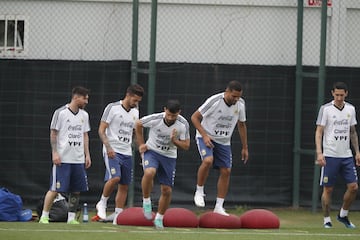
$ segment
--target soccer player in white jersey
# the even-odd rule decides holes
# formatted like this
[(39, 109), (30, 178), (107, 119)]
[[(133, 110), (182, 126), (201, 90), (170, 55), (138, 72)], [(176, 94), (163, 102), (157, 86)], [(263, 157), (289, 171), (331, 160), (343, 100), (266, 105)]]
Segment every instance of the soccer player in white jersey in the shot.
[(117, 193), (115, 199), (115, 213), (113, 216), (113, 224), (117, 225), (117, 217), (123, 210), (127, 196), (128, 191), (128, 187), (132, 180), (132, 142), (135, 125), (135, 121), (139, 119), (139, 111), (137, 107), (142, 98), (144, 91), (142, 87), (138, 84), (133, 84), (128, 87), (124, 99), (107, 105), (103, 113), (100, 123), (98, 132), (103, 144), (103, 156), (106, 169), (105, 174), (105, 183), (100, 201), (96, 204), (97, 214), (101, 219), (106, 219), (106, 209), (108, 200), (115, 187), (117, 186)]
[(196, 140), (199, 152), (202, 162), (198, 169), (197, 176), (197, 184), (194, 199), (195, 205), (199, 207), (205, 207), (204, 195), (204, 185), (208, 177), (209, 171), (212, 166), (216, 169), (219, 169), (219, 176), (217, 184), (217, 196), (214, 211), (216, 213), (227, 216), (229, 215), (223, 207), (224, 200), (228, 191), (232, 164), (231, 141), (231, 136), (236, 125), (237, 125), (242, 145), (242, 149), (241, 154), (242, 160), (246, 163), (248, 159), (247, 130), (246, 123), (245, 102), (241, 97), (243, 92), (241, 84), (236, 81), (230, 81), (227, 86), (225, 92), (219, 93), (211, 96), (194, 112), (191, 118), (193, 124), (196, 129)]
[(52, 160), (53, 164), (50, 182), (50, 188), (45, 197), (43, 211), (38, 223), (49, 224), (49, 212), (53, 202), (58, 193), (66, 192), (70, 193), (69, 198), (69, 208), (67, 224), (80, 224), (75, 219), (76, 212), (79, 204), (80, 192), (88, 191), (87, 173), (85, 169), (91, 167), (91, 161), (89, 149), (89, 140), (88, 133), (90, 129), (88, 113), (83, 109), (88, 103), (89, 95), (89, 90), (83, 87), (75, 87), (72, 91), (72, 98), (70, 103), (57, 109), (53, 115), (50, 127), (50, 140), (52, 152)]
[(343, 203), (339, 213), (337, 216), (337, 220), (342, 223), (348, 228), (355, 228), (355, 226), (348, 218), (349, 209), (357, 194), (358, 186), (358, 178), (352, 152), (350, 146), (351, 142), (355, 155), (356, 165), (360, 167), (360, 154), (359, 150), (358, 137), (355, 126), (357, 124), (355, 107), (344, 100), (348, 94), (348, 90), (346, 84), (342, 82), (336, 82), (333, 86), (332, 92), (333, 100), (326, 104), (321, 106), (316, 123), (317, 125), (315, 136), (316, 151), (317, 157), (317, 162), (321, 167), (321, 174), (320, 183), (323, 187), (323, 190), (321, 199), (324, 216), (324, 228), (332, 228), (330, 212), (331, 195), (338, 175), (342, 176), (348, 186), (343, 198)]
[[(152, 208), (150, 195), (153, 187), (153, 178), (157, 175), (161, 188), (161, 194), (158, 205), (158, 210), (155, 216), (154, 223), (155, 228), (159, 229), (163, 229), (163, 217), (171, 202), (171, 195), (174, 184), (175, 173), (177, 154), (177, 149), (189, 150), (190, 142), (189, 125), (186, 119), (181, 114), (180, 104), (178, 100), (169, 100), (164, 108), (164, 112), (151, 114), (143, 117), (136, 122), (136, 135), (139, 146), (139, 151), (143, 158), (143, 166), (144, 172), (141, 184), (142, 188), (144, 217), (149, 220), (152, 220)], [(143, 128), (149, 128), (149, 136), (145, 144), (143, 132)]]

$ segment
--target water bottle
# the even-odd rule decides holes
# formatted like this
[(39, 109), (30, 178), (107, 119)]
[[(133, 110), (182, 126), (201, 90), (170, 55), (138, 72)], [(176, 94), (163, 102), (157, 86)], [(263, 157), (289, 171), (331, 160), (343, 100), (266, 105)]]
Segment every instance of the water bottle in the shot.
[(86, 223), (87, 223), (89, 219), (88, 212), (88, 208), (87, 203), (84, 203), (83, 210), (83, 222)]

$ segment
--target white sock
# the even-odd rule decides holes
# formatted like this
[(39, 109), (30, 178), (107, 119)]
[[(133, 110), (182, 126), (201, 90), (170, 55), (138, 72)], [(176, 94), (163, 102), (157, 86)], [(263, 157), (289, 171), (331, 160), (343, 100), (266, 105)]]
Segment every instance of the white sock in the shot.
[(143, 203), (147, 204), (151, 204), (151, 200), (149, 196), (148, 198), (143, 198)]
[(345, 210), (342, 208), (341, 207), (340, 214), (339, 213), (340, 217), (344, 217), (348, 215), (349, 210)]
[(120, 214), (123, 210), (123, 208), (115, 208), (115, 213), (116, 215)]
[(42, 213), (41, 217), (49, 217), (49, 212), (45, 211), (42, 211)]
[(163, 219), (164, 215), (161, 214), (157, 212), (155, 218), (156, 219), (164, 220)]
[(216, 203), (215, 208), (223, 208), (224, 198), (216, 198)]
[(332, 221), (331, 220), (330, 216), (329, 215), (328, 217), (324, 217), (324, 224)]
[(68, 218), (67, 222), (69, 222), (76, 219), (75, 218), (76, 213), (74, 212), (68, 212)]
[(102, 195), (100, 200), (103, 204), (107, 205), (107, 200), (108, 202), (109, 197), (104, 197), (106, 196)]
[(199, 194), (204, 194), (204, 186), (202, 186), (196, 185), (196, 192), (201, 193)]

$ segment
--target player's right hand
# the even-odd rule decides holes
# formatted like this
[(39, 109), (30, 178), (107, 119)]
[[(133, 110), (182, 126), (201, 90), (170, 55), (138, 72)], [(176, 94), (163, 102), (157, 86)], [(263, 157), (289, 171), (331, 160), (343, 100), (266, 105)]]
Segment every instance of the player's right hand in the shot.
[(61, 164), (61, 160), (59, 154), (57, 152), (53, 152), (52, 154), (52, 158), (53, 164), (57, 165), (58, 166), (62, 165)]
[(115, 158), (115, 151), (112, 149), (108, 149), (107, 152), (108, 158), (111, 159)]
[(207, 135), (203, 136), (202, 135), (204, 143), (207, 147), (211, 148), (215, 147), (214, 146), (212, 142), (212, 139)]
[(322, 153), (318, 153), (317, 156), (316, 162), (315, 163), (320, 166), (324, 166), (326, 165), (326, 161), (324, 155)]
[(138, 149), (139, 149), (140, 154), (142, 154), (148, 150), (147, 145), (145, 144), (141, 144)]

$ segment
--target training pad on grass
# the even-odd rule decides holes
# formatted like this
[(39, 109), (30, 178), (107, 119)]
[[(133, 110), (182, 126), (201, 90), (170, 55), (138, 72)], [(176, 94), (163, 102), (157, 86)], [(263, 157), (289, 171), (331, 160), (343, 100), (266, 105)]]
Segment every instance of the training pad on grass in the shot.
[(272, 212), (268, 210), (262, 209), (254, 209), (247, 211), (240, 216), (241, 224), (242, 224), (242, 228), (263, 229), (267, 229), (271, 228), (272, 229), (279, 228), (280, 226), (280, 221), (277, 215), (276, 215)]
[(185, 227), (194, 228), (198, 227), (199, 223), (199, 221), (196, 215), (191, 211), (187, 209), (183, 208), (171, 208), (167, 209), (164, 215), (163, 223), (165, 227)]
[(236, 229), (241, 228), (242, 225), (239, 217), (231, 214), (229, 216), (225, 216), (217, 213), (211, 212), (207, 212), (203, 214), (202, 214), (199, 219), (199, 227), (208, 228), (217, 228), (232, 229)]
[[(126, 209), (118, 215), (117, 220), (117, 224), (120, 225), (142, 226), (153, 226), (153, 224), (152, 220), (149, 220), (145, 219), (143, 212), (143, 209), (140, 207), (132, 207)], [(155, 214), (153, 213), (152, 214), (154, 219)]]

